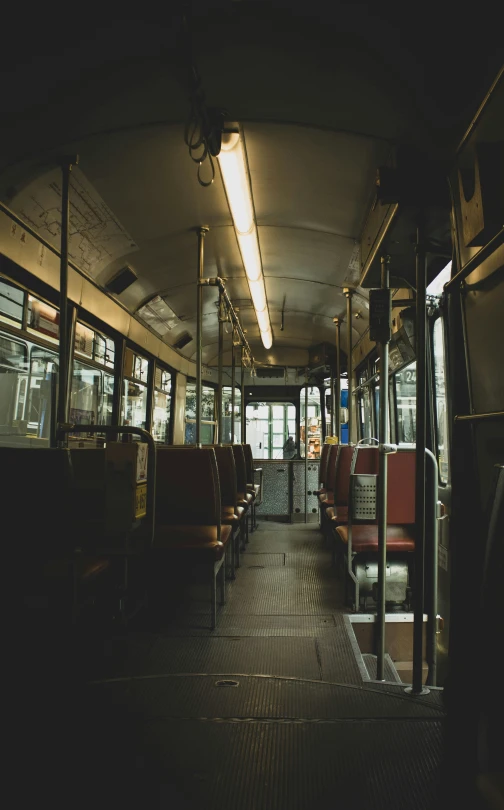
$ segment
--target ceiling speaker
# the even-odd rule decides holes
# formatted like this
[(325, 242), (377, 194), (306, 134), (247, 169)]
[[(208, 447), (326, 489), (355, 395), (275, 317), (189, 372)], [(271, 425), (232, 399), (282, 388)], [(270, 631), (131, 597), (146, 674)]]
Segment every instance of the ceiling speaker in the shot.
[(193, 340), (192, 336), (187, 332), (185, 332), (175, 341), (173, 345), (175, 348), (180, 350)]
[(120, 294), (130, 286), (137, 280), (137, 274), (128, 266), (126, 266), (117, 273), (105, 284), (105, 288), (109, 291), (115, 294)]

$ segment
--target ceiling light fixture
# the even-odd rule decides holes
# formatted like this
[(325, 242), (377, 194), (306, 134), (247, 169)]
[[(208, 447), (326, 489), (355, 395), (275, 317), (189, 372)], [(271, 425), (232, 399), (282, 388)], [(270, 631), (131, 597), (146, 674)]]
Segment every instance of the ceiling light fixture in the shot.
[(232, 131), (223, 134), (222, 145), (218, 158), (221, 173), (234, 225), (238, 243), (249, 286), (252, 302), (255, 310), (263, 345), (266, 349), (270, 349), (273, 341), (260, 252), (249, 175), (243, 141), (240, 132)]

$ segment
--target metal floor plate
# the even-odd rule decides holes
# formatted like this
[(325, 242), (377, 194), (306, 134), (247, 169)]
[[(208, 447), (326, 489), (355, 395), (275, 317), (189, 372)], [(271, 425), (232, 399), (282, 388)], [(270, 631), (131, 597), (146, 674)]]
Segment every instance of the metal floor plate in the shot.
[(136, 628), (97, 643), (75, 664), (86, 683), (78, 700), (77, 717), (72, 724), (82, 729), (68, 768), (88, 774), (81, 792), (82, 806), (107, 807), (255, 809), (295, 810), (312, 808), (430, 810), (438, 777), (444, 713), (438, 692), (412, 700), (399, 685), (364, 682), (345, 623), (343, 612), (343, 587), (316, 525), (261, 524), (251, 537), (235, 580), (227, 585), (227, 604), (219, 609), (217, 630), (208, 630), (208, 604), (190, 597), (169, 616), (140, 616)]

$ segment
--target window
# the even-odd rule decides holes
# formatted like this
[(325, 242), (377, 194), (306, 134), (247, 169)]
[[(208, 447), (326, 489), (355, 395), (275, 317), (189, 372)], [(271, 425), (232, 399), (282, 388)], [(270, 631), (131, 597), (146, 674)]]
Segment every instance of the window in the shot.
[(123, 424), (145, 429), (147, 424), (147, 387), (149, 367), (149, 361), (134, 353), (131, 349), (127, 349), (125, 353), (122, 410)]
[(293, 403), (261, 403), (257, 402), (248, 404), (246, 408), (247, 432), (247, 441), (251, 445), (254, 458), (273, 459), (293, 458), (297, 455), (296, 438), (296, 409)]
[(361, 390), (358, 397), (359, 408), (360, 436), (361, 439), (366, 438), (370, 438), (373, 436), (372, 427), (372, 419), (371, 396), (370, 387), (367, 386)]
[(28, 406), (26, 414), (28, 434), (49, 440), (51, 421), (53, 410), (56, 406), (56, 394), (58, 370), (58, 357), (56, 353), (42, 347), (32, 346), (30, 361), (30, 372), (28, 398)]
[(155, 374), (154, 406), (152, 432), (155, 441), (167, 444), (169, 441), (169, 430), (171, 409), (172, 379), (170, 372), (164, 370), (157, 366)]
[[(216, 427), (215, 412), (215, 390), (213, 387), (202, 385), (201, 431), (201, 444), (213, 444), (215, 441), (215, 431)], [(186, 389), (186, 413), (185, 444), (195, 444), (196, 440), (196, 382), (188, 382)]]
[(435, 386), (436, 429), (437, 437), (437, 451), (440, 481), (446, 484), (449, 479), (448, 427), (446, 407), (446, 394), (444, 348), (444, 327), (442, 318), (438, 317), (435, 321), (433, 331), (433, 343)]
[(58, 343), (59, 337), (59, 311), (53, 307), (38, 299), (31, 295), (28, 295), (28, 331), (44, 338), (44, 339), (54, 343)]
[(299, 454), (302, 459), (307, 451), (308, 458), (320, 458), (322, 433), (320, 391), (319, 387), (308, 387), (308, 393), (307, 412), (305, 415), (306, 399), (306, 386), (300, 391), (300, 443)]
[(16, 287), (3, 280), (0, 280), (0, 320), (22, 329), (23, 321), (23, 316), (25, 293)]
[(76, 424), (111, 424), (114, 386), (114, 377), (93, 366), (74, 360), (70, 396), (70, 421)]
[(74, 345), (75, 353), (83, 356), (95, 362), (100, 365), (114, 369), (115, 348), (115, 344), (112, 339), (104, 336), (83, 324), (77, 321), (75, 332), (75, 338)]
[(224, 443), (239, 443), (241, 440), (241, 389), (235, 386), (234, 423), (234, 433), (232, 438), (232, 431), (231, 427), (232, 421), (232, 388), (230, 386), (222, 388), (223, 404), (223, 426), (222, 439)]
[(397, 418), (397, 435), (396, 439), (398, 444), (414, 444), (416, 440), (416, 362), (414, 362), (394, 374), (395, 397)]
[(25, 435), (27, 431), (27, 424), (25, 420), (25, 412), (28, 381), (28, 357), (27, 346), (23, 343), (12, 339), (5, 335), (0, 335), (0, 441), (6, 436), (20, 434)]

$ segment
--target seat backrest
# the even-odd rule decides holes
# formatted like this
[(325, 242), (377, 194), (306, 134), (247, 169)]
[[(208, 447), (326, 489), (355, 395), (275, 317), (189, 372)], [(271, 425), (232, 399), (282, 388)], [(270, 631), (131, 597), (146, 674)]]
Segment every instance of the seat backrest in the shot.
[(415, 450), (405, 450), (389, 455), (388, 459), (387, 484), (387, 524), (415, 524), (415, 474), (416, 454)]
[(0, 463), (4, 474), (2, 478), (2, 534), (5, 544), (13, 555), (23, 560), (23, 564), (34, 566), (41, 562), (73, 551), (72, 527), (81, 519), (70, 506), (69, 496), (73, 475), (70, 450), (62, 449), (1, 447), (0, 452)]
[(247, 486), (246, 488), (247, 483), (245, 457), (243, 447), (240, 443), (231, 445), (234, 456), (236, 469), (237, 487), (238, 492), (242, 493), (246, 492)]
[(327, 467), (330, 449), (331, 449), (331, 444), (323, 444), (321, 454), (319, 469), (319, 485), (325, 484), (327, 473)]
[[(338, 456), (334, 492), (334, 500), (336, 505), (343, 506), (348, 506), (350, 479), (353, 458), (357, 448), (351, 445), (341, 445), (340, 452)], [(378, 451), (376, 447), (369, 447), (359, 447), (357, 452), (354, 473), (362, 473), (377, 474), (378, 470)]]
[(336, 465), (339, 447), (338, 445), (331, 445), (330, 450), (328, 455), (327, 468), (325, 487), (327, 490), (332, 491), (334, 490), (334, 486), (336, 471)]
[(221, 501), (219, 478), (215, 452), (213, 448), (173, 448), (164, 446), (157, 449), (156, 480), (156, 524), (161, 525), (220, 525)]
[(237, 486), (236, 469), (233, 450), (228, 446), (220, 446), (216, 445), (214, 448), (218, 468), (222, 506), (230, 506), (234, 508), (237, 502)]
[(347, 505), (348, 501), (348, 494), (350, 469), (354, 447), (349, 445), (340, 445), (335, 473), (334, 490), (334, 498), (335, 504), (340, 506)]
[(253, 458), (252, 449), (250, 444), (242, 444), (245, 459), (247, 483), (254, 483)]

